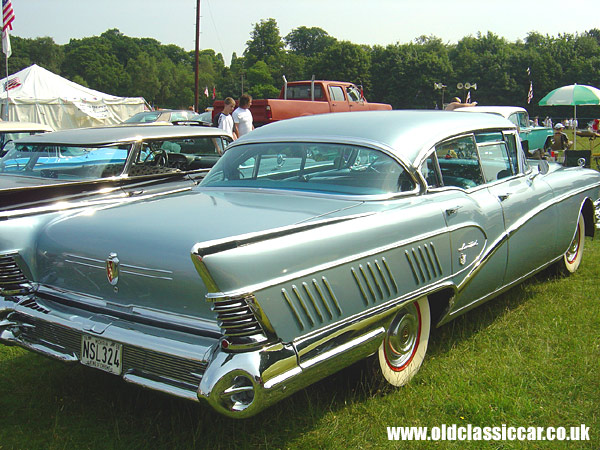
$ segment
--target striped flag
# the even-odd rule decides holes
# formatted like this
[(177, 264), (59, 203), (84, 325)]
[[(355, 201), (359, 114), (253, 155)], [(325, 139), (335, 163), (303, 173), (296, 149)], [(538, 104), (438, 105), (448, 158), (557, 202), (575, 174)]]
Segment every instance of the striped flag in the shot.
[(532, 83), (530, 80), (530, 85), (527, 98), (527, 103), (529, 104), (533, 98), (533, 90)]
[(2, 27), (3, 32), (8, 29), (12, 30), (12, 22), (14, 21), (15, 17), (13, 9), (11, 0), (2, 0), (3, 14), (3, 29)]
[(6, 58), (10, 57), (12, 53), (9, 34), (9, 30), (12, 30), (12, 23), (15, 18), (11, 0), (2, 0), (3, 19), (2, 38), (2, 49), (6, 56)]

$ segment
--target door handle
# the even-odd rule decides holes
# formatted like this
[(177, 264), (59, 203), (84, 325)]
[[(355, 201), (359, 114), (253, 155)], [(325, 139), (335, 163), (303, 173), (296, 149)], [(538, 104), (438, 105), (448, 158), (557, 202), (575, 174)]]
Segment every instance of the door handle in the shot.
[(502, 194), (498, 195), (499, 200), (502, 202), (508, 199), (512, 193), (504, 193), (506, 194)]
[(457, 206), (449, 208), (445, 210), (447, 216), (450, 216), (456, 214), (461, 207), (462, 206), (458, 205)]

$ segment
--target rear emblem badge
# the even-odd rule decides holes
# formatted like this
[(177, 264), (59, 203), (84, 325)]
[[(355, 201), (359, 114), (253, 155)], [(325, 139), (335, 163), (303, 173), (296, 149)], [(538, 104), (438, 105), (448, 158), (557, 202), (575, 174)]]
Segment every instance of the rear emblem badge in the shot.
[(112, 286), (116, 286), (118, 282), (119, 274), (119, 260), (116, 253), (110, 253), (106, 261), (106, 272), (108, 281)]

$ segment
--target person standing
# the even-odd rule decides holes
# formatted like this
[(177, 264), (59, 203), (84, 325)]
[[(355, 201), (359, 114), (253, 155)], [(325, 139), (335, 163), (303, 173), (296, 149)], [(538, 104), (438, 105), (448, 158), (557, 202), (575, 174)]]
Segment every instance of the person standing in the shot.
[(231, 134), (235, 140), (238, 137), (234, 131), (234, 124), (233, 119), (231, 115), (235, 107), (235, 101), (232, 97), (227, 97), (224, 101), (224, 107), (218, 118), (217, 127)]
[(252, 97), (247, 94), (243, 94), (239, 100), (239, 105), (237, 109), (233, 112), (232, 116), (234, 124), (234, 131), (238, 137), (240, 137), (248, 133), (254, 129), (252, 113), (249, 109), (252, 103)]

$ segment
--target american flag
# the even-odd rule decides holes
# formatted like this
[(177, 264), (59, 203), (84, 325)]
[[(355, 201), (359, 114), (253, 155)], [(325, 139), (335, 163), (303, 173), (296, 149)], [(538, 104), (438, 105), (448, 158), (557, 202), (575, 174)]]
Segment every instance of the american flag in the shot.
[(3, 14), (3, 29), (2, 27), (3, 32), (8, 29), (12, 30), (12, 22), (14, 21), (15, 17), (13, 9), (11, 0), (2, 0)]
[(17, 87), (21, 86), (21, 83), (19, 78), (17, 77), (15, 77), (11, 79), (4, 83), (4, 90), (6, 91), (17, 88)]
[(530, 85), (527, 98), (527, 103), (529, 104), (533, 98), (533, 90), (532, 83), (530, 80)]

